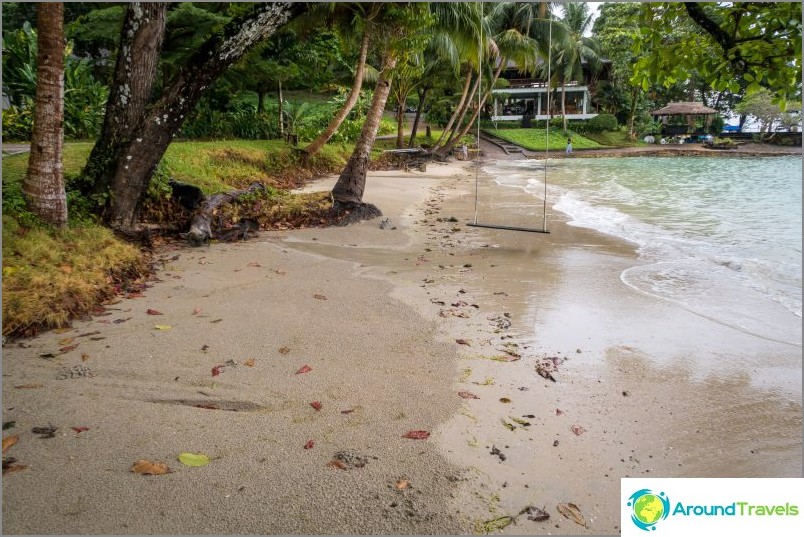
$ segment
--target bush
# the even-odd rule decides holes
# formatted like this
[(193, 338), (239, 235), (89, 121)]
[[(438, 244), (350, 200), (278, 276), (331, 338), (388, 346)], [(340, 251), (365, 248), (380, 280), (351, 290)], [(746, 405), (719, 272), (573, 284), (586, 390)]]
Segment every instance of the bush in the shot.
[(588, 121), (587, 129), (591, 132), (614, 131), (618, 130), (618, 125), (616, 117), (611, 114), (599, 114)]

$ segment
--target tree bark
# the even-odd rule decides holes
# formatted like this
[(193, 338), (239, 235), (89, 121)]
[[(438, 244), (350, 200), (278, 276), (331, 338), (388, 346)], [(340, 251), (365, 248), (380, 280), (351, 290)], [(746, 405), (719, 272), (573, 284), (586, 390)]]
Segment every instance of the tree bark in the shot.
[(481, 101), (465, 126), (460, 131), (458, 135), (453, 137), (451, 141), (448, 141), (440, 151), (437, 151), (442, 155), (448, 155), (452, 149), (468, 132), (472, 125), (478, 118), (494, 86), (507, 62), (507, 58), (502, 58), (501, 62), (494, 74), (491, 82), (481, 98)]
[(562, 112), (563, 128), (565, 132), (567, 129), (566, 105), (566, 86), (562, 80), (562, 87), (561, 102)]
[(283, 99), (282, 84), (281, 79), (278, 82), (278, 116), (279, 124), (278, 124), (280, 136), (284, 138), (284, 120)]
[[(100, 163), (91, 160), (88, 166), (98, 166), (102, 169), (112, 168), (111, 194), (105, 219), (112, 228), (125, 233), (136, 232), (139, 206), (157, 166), (173, 138), (205, 92), (224, 71), (241, 57), (255, 43), (274, 32), (294, 15), (306, 9), (306, 4), (276, 2), (259, 4), (245, 15), (227, 24), (220, 33), (208, 39), (193, 55), (165, 89), (162, 96), (137, 115), (129, 136), (120, 143), (116, 158)], [(130, 84), (131, 75), (125, 72), (125, 63), (118, 63), (117, 69), (123, 68), (124, 73), (115, 73)], [(107, 116), (115, 110), (107, 108)], [(138, 58), (134, 57), (132, 62), (137, 63)], [(132, 65), (131, 73), (137, 69)]]
[(414, 147), (416, 137), (420, 120), (421, 114), (424, 107), (426, 96), (430, 88), (429, 86), (425, 86), (418, 91), (419, 102), (416, 113), (413, 123), (410, 137), (408, 145), (410, 148)]
[(407, 99), (407, 93), (402, 94), (404, 95), (400, 95), (397, 112), (397, 129), (396, 148), (400, 149), (404, 147), (404, 131), (403, 133), (404, 126), (405, 110)]
[(362, 204), (362, 197), (364, 192), (370, 154), (372, 149), (391, 87), (392, 81), (392, 72), (398, 60), (394, 57), (385, 57), (383, 63), (383, 67), (375, 87), (373, 99), (358, 140), (351, 156), (332, 191), (333, 199), (337, 207), (351, 208)]
[(445, 136), (450, 130), (455, 120), (463, 107), (468, 95), (472, 79), (472, 72), (470, 67), (467, 74), (463, 90), (459, 102), (450, 118), (441, 135), (434, 145), (434, 147), (438, 147), (441, 143)]
[(157, 75), (160, 49), (164, 34), (167, 4), (152, 2), (132, 2), (127, 10), (121, 35), (121, 43), (101, 134), (92, 150), (83, 174), (92, 185), (95, 193), (105, 193), (110, 188), (120, 154), (124, 145), (131, 142), (142, 121)]
[(258, 114), (261, 114), (265, 112), (265, 108), (264, 104), (265, 98), (265, 94), (266, 92), (262, 90), (258, 90), (257, 93), (258, 98), (257, 111)]
[(463, 121), (473, 99), (478, 90), (482, 76), (479, 72), (478, 75), (460, 111), (457, 119), (450, 131), (446, 141), (444, 147), (449, 146), (453, 148), (454, 144), (450, 145), (455, 138), (457, 132), (461, 130)]
[(37, 54), (37, 80), (35, 100), (34, 124), (28, 168), (23, 184), (23, 191), (28, 208), (46, 222), (57, 227), (66, 227), (68, 214), (62, 164), (64, 93), (64, 54), (63, 3), (38, 3), (37, 8), (38, 49)]
[(370, 41), (369, 24), (367, 23), (363, 33), (358, 63), (350, 93), (345, 103), (329, 123), (326, 128), (316, 139), (303, 149), (304, 153), (309, 156), (313, 155), (325, 144), (329, 141), (354, 107), (359, 98), (365, 71), (366, 60)]

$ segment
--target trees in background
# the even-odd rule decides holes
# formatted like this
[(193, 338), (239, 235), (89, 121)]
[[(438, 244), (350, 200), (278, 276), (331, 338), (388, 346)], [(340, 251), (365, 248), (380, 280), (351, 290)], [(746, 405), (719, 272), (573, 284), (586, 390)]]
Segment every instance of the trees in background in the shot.
[(37, 7), (38, 45), (37, 55), (36, 105), (28, 168), (23, 184), (23, 192), (29, 209), (47, 223), (62, 228), (67, 224), (68, 213), (62, 163), (64, 99), (64, 8), (62, 3), (40, 3)]

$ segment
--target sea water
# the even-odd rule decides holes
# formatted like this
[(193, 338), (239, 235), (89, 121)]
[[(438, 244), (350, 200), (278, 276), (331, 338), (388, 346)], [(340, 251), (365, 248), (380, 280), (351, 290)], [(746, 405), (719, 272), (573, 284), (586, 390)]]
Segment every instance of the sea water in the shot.
[(801, 346), (802, 301), (802, 158), (787, 157), (640, 157), (548, 160), (546, 175), (543, 160), (501, 161), (487, 165), (485, 170), (502, 185), (518, 187), (535, 196), (543, 197), (545, 175), (547, 179), (548, 206), (568, 216), (570, 225), (587, 227), (636, 244), (640, 262), (621, 273), (621, 282), (637, 291), (666, 300), (708, 319), (765, 339)]

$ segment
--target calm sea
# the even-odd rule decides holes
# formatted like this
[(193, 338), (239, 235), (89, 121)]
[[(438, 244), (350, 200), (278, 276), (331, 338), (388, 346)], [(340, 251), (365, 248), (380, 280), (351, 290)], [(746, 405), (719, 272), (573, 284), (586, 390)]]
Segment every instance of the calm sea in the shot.
[[(569, 216), (571, 225), (594, 229), (634, 243), (638, 248), (640, 263), (622, 273), (622, 282), (637, 291), (672, 302), (703, 317), (766, 339), (801, 345), (802, 286), (802, 158), (796, 157), (729, 158), (707, 157), (633, 157), (625, 158), (559, 159), (548, 161), (548, 205)], [(484, 167), (502, 185), (522, 188), (535, 196), (543, 195), (544, 161), (500, 161)]]

